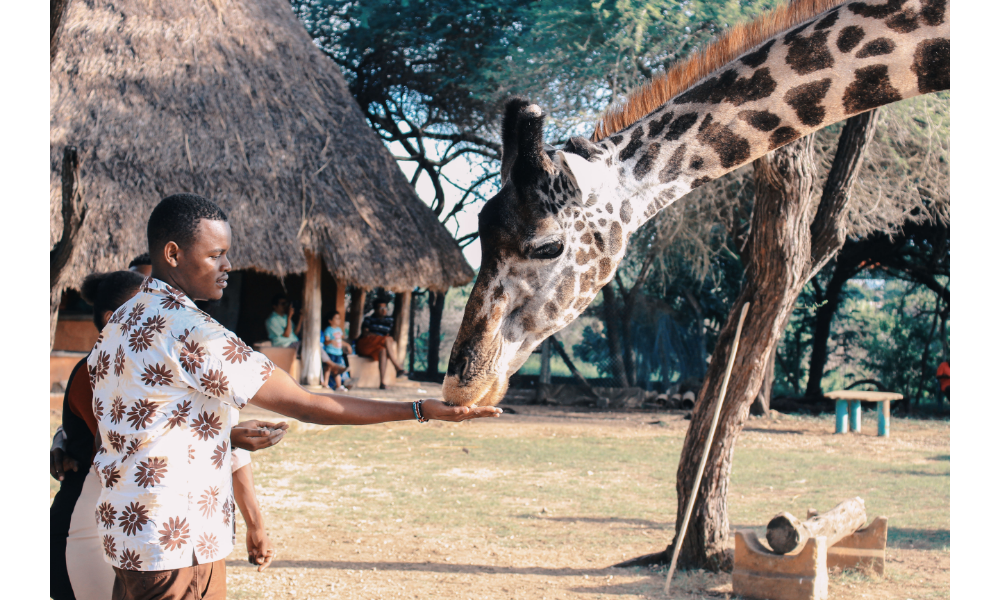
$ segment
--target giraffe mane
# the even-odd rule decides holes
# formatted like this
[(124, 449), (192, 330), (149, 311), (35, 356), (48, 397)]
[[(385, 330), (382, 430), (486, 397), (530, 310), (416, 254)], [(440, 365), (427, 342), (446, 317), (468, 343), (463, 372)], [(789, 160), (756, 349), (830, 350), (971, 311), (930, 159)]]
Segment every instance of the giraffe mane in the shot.
[(704, 78), (768, 39), (833, 7), (842, 4), (846, 0), (793, 0), (789, 3), (766, 12), (752, 21), (738, 24), (729, 28), (711, 44), (630, 92), (625, 100), (610, 105), (601, 117), (591, 138), (595, 142), (625, 129), (660, 107)]

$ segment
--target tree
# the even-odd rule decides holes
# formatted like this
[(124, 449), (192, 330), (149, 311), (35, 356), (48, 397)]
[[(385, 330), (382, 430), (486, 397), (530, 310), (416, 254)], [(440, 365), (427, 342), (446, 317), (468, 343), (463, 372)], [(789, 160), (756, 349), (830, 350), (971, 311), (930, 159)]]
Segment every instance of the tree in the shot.
[[(835, 160), (814, 217), (810, 218), (816, 169), (812, 134), (755, 161), (755, 200), (749, 244), (750, 254), (744, 285), (712, 355), (706, 379), (698, 395), (677, 472), (678, 528), (690, 493), (700, 494), (679, 559), (684, 566), (717, 570), (730, 566), (731, 557), (724, 550), (729, 537), (727, 495), (734, 445), (765, 377), (765, 364), (758, 359), (771, 354), (798, 296), (807, 281), (843, 243), (850, 190), (858, 171), (858, 165), (874, 129), (875, 114), (870, 112), (852, 117), (844, 127)], [(729, 351), (734, 341), (738, 309), (746, 302), (751, 302), (737, 357), (737, 367), (732, 374), (700, 490), (691, 491), (697, 465), (712, 418), (712, 406), (719, 393)]]

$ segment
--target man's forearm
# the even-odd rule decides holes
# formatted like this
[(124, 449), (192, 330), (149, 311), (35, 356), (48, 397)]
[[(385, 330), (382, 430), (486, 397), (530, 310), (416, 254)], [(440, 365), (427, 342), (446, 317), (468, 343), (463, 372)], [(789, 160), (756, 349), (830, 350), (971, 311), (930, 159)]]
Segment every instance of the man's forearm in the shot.
[(299, 386), (287, 373), (280, 369), (275, 369), (272, 375), (251, 400), (252, 404), (304, 422), (326, 425), (360, 425), (414, 419), (412, 405), (408, 403), (364, 399), (336, 394), (319, 394), (311, 393)]
[(248, 528), (263, 526), (263, 515), (259, 507), (256, 497), (254, 487), (251, 464), (247, 464), (236, 471), (232, 473), (234, 498)]

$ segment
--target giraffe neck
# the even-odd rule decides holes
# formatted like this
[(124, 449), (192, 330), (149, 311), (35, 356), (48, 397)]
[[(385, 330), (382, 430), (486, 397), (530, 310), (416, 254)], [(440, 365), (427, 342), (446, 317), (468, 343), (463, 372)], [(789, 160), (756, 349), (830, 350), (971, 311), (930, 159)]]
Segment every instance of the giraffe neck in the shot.
[(813, 131), (868, 110), (920, 94), (949, 88), (950, 8), (947, 0), (877, 0), (845, 3), (778, 34), (719, 69), (629, 127), (602, 140), (584, 177), (596, 191), (601, 205), (612, 204), (627, 236), (658, 212), (692, 190)]

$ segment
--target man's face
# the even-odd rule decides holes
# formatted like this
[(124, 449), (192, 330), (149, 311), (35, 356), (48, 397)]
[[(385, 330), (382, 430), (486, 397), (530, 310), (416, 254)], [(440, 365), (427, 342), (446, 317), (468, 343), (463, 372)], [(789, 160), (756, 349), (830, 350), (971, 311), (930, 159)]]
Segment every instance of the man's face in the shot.
[(274, 312), (278, 314), (283, 316), (288, 313), (289, 304), (289, 300), (283, 298), (278, 301), (273, 307)]
[(231, 228), (226, 221), (200, 219), (194, 237), (187, 247), (176, 249), (176, 266), (173, 273), (174, 280), (188, 296), (195, 300), (220, 300), (227, 285), (228, 272), (232, 269), (227, 254), (231, 244)]
[(384, 303), (379, 303), (375, 305), (375, 312), (377, 316), (381, 318), (386, 316), (387, 312), (387, 305)]

